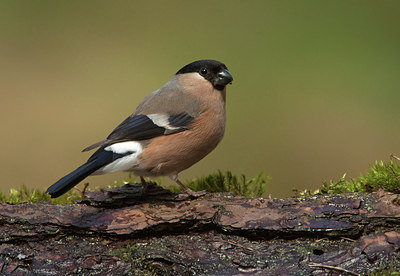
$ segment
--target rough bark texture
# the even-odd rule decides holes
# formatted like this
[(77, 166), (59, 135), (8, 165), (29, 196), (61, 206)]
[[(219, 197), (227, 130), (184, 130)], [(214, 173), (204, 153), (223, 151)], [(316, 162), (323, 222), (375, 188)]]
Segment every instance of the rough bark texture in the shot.
[(400, 215), (399, 196), (387, 193), (329, 195), (319, 195), (301, 198), (272, 199), (254, 198), (245, 198), (228, 194), (209, 194), (197, 199), (179, 198), (163, 189), (154, 189), (144, 197), (137, 185), (128, 185), (117, 189), (88, 193), (88, 197), (79, 204), (54, 205), (47, 202), (16, 204), (0, 204), (0, 270), (2, 274), (29, 275), (58, 275), (62, 274), (109, 275), (237, 275), (242, 273), (260, 275), (330, 275), (367, 273), (374, 269), (400, 270)]

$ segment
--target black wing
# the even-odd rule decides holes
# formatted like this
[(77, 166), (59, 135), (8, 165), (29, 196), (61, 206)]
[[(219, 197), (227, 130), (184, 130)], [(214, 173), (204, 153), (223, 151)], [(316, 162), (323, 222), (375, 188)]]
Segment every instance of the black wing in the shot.
[(111, 134), (104, 140), (85, 148), (83, 151), (87, 151), (100, 146), (106, 146), (117, 142), (145, 140), (159, 136), (172, 134), (186, 130), (194, 117), (186, 113), (182, 113), (178, 114), (172, 115), (163, 114), (135, 115), (127, 118), (111, 132)]
[(107, 138), (107, 140), (117, 141), (124, 140), (144, 140), (156, 137), (164, 134), (165, 128), (159, 126), (152, 121), (148, 116), (144, 115), (134, 115), (136, 116), (126, 118), (122, 123), (115, 128)]
[(174, 127), (179, 127), (186, 128), (188, 125), (193, 119), (194, 118), (190, 115), (186, 113), (182, 113), (178, 114), (169, 116), (168, 121), (169, 119), (169, 124)]

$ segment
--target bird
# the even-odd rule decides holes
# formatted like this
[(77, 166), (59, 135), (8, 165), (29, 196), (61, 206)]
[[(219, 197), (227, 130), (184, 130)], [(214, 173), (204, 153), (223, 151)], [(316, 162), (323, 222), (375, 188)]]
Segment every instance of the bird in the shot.
[(142, 100), (133, 113), (123, 121), (103, 140), (85, 148), (82, 152), (88, 151), (98, 148), (85, 163), (50, 186), (46, 192), (53, 198), (61, 196), (90, 175), (98, 175), (122, 171), (130, 172), (139, 177), (145, 191), (148, 183), (143, 177), (152, 177), (167, 176), (183, 188), (184, 192), (189, 196), (196, 197), (203, 195), (204, 193), (192, 191), (178, 179), (178, 174), (199, 161), (207, 155), (217, 146), (224, 136), (226, 117), (225, 105), (226, 101), (226, 86), (234, 81), (224, 62), (208, 59), (191, 62), (180, 69), (165, 85), (149, 94)]

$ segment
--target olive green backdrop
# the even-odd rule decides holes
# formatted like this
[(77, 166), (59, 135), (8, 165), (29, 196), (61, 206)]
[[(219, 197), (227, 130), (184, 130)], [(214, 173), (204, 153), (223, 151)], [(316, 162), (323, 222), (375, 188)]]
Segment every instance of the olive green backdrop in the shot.
[[(263, 171), (272, 177), (267, 189), (272, 196), (288, 196), (293, 187), (314, 189), (320, 186), (323, 180), (338, 179), (345, 172), (354, 177), (378, 160), (387, 160), (390, 153), (400, 154), (400, 1), (171, 1), (29, 1), (0, 1), (0, 60), (1, 192), (24, 185), (43, 189), (85, 161), (91, 153), (80, 153), (81, 149), (103, 138), (132, 111), (145, 95), (161, 86), (182, 66), (197, 59), (216, 59), (225, 62), (235, 78), (227, 93), (227, 128), (225, 138), (214, 152), (181, 175), (182, 181), (221, 169), (253, 176)], [(87, 180), (94, 186), (104, 186), (127, 176), (121, 174), (91, 177)]]

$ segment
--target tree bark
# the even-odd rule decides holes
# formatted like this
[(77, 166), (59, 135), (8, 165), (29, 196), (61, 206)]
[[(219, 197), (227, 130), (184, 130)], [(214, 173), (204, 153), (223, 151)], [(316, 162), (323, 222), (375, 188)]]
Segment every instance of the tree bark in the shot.
[(180, 197), (161, 189), (156, 189), (143, 196), (138, 186), (129, 184), (122, 187), (87, 193), (87, 197), (78, 204), (55, 205), (48, 202), (14, 204), (0, 204), (0, 270), (2, 274), (29, 275), (58, 275), (62, 274), (109, 275), (237, 275), (243, 273), (251, 275), (336, 275), (365, 273), (375, 269), (400, 270), (400, 195), (381, 192), (368, 194), (356, 193), (336, 195), (319, 195), (297, 198), (276, 199), (246, 198), (229, 194), (209, 194), (196, 199)]

